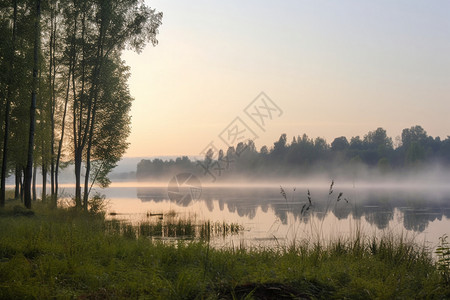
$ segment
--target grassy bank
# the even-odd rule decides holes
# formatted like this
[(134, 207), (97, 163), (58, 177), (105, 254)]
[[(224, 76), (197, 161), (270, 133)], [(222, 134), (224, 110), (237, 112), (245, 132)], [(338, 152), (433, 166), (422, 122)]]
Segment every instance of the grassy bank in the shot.
[(293, 299), (344, 299), (443, 298), (450, 297), (450, 290), (436, 265), (425, 250), (398, 237), (369, 238), (335, 241), (328, 245), (306, 244), (277, 249), (211, 249), (207, 242), (183, 241), (170, 245), (154, 241), (144, 236), (136, 237), (107, 229), (111, 226), (102, 216), (63, 209), (51, 210), (38, 203), (34, 204), (34, 214), (28, 213), (15, 206), (19, 203), (9, 202), (6, 208), (0, 211), (0, 299), (51, 298), (112, 299), (130, 298), (167, 299)]

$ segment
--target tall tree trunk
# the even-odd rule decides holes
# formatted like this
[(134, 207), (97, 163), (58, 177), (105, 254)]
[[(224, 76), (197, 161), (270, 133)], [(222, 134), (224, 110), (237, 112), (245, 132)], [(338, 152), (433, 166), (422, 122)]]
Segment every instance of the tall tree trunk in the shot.
[[(78, 125), (76, 111), (74, 108), (73, 117), (73, 124), (75, 156), (75, 167), (76, 185), (75, 190), (76, 206), (82, 208), (81, 187), (81, 173), (82, 157), (86, 144), (89, 131), (92, 111), (92, 91), (96, 83), (92, 83), (91, 88), (91, 92), (88, 96), (87, 110), (85, 120), (83, 117), (84, 105), (83, 101), (75, 102), (78, 106)], [(81, 40), (82, 44), (81, 75), (81, 86), (80, 97), (85, 97), (85, 86), (86, 80), (85, 61), (86, 63), (85, 54), (86, 50), (85, 39), (86, 26), (85, 25), (86, 15), (83, 11), (82, 21)], [(72, 77), (73, 81), (72, 83), (74, 96), (74, 100), (76, 101), (75, 92), (75, 77), (73, 72)], [(93, 74), (94, 82), (97, 79), (94, 72)], [(76, 64), (74, 60), (74, 66)]]
[(35, 162), (34, 164), (33, 170), (32, 187), (32, 200), (35, 201), (36, 201), (37, 197), (36, 192), (36, 180), (37, 170), (37, 166)]
[(50, 55), (49, 72), (49, 76), (51, 112), (50, 116), (51, 130), (50, 153), (50, 175), (51, 191), (52, 199), (57, 198), (56, 193), (56, 172), (55, 137), (55, 125), (56, 103), (56, 90), (55, 86), (56, 78), (56, 37), (56, 8), (52, 2), (50, 9), (51, 10), (50, 17)]
[(5, 116), (4, 137), (3, 146), (2, 165), (0, 179), (0, 207), (4, 207), (5, 203), (6, 183), (6, 176), (8, 157), (7, 158), (8, 150), (9, 134), (10, 118), (11, 96), (11, 92), (13, 81), (13, 73), (15, 50), (16, 29), (17, 13), (17, 1), (15, 0), (13, 2), (13, 22), (12, 35), (11, 52), (8, 81), (5, 112)]
[(87, 149), (86, 162), (86, 169), (84, 186), (83, 203), (83, 208), (86, 212), (88, 210), (88, 206), (89, 190), (89, 176), (91, 167), (90, 154), (91, 137), (90, 136)]
[(80, 151), (76, 151), (75, 156), (75, 185), (76, 183), (75, 190), (75, 195), (76, 207), (81, 207), (81, 170), (82, 156)]
[(95, 125), (95, 119), (97, 108), (98, 95), (99, 85), (98, 80), (99, 82), (99, 77), (101, 73), (103, 50), (101, 38), (101, 34), (100, 38), (98, 54), (97, 61), (98, 65), (94, 71), (94, 78), (95, 78), (94, 82), (96, 83), (94, 88), (92, 98), (93, 96), (92, 113), (92, 118), (90, 123), (89, 136), (87, 145), (86, 156), (86, 167), (85, 180), (84, 191), (83, 206), (86, 211), (88, 207), (89, 187), (89, 183), (91, 164), (91, 151)]
[[(91, 166), (91, 152), (93, 137), (94, 135), (95, 119), (97, 107), (98, 89), (98, 84), (94, 92), (95, 93), (94, 97), (92, 113), (92, 119), (90, 123), (89, 137), (88, 140), (86, 154), (86, 167), (85, 178), (84, 189), (83, 206), (86, 211), (88, 208), (89, 186), (89, 182)], [(101, 65), (101, 61), (98, 68), (100, 71)], [(100, 72), (97, 72), (98, 77)]]
[[(50, 2), (50, 9), (51, 13), (50, 18), (50, 30), (49, 53), (49, 80), (50, 102), (51, 113), (50, 114), (51, 131), (50, 152), (50, 166), (51, 188), (51, 197), (53, 198), (55, 195), (55, 153), (54, 149), (55, 137), (55, 116), (56, 110), (55, 87), (55, 83), (56, 71), (55, 67), (56, 63), (55, 60), (56, 42), (55, 44), (56, 34), (55, 17), (54, 8)], [(45, 184), (43, 181), (43, 192), (42, 201), (45, 201), (44, 188)], [(45, 168), (45, 178), (47, 174), (47, 168)], [(44, 164), (43, 166), (43, 177), (44, 175)]]
[(86, 169), (85, 178), (84, 189), (83, 206), (86, 211), (88, 208), (89, 186), (89, 182), (91, 166), (91, 151), (92, 143), (94, 132), (93, 132), (95, 124), (96, 106), (97, 99), (95, 99), (94, 102), (93, 108), (91, 125), (88, 142), (87, 144), (86, 157)]
[(52, 205), (56, 207), (57, 203), (58, 193), (58, 184), (59, 166), (62, 150), (63, 141), (64, 137), (65, 129), (65, 120), (67, 111), (67, 107), (69, 98), (70, 87), (70, 83), (73, 65), (72, 60), (72, 56), (69, 63), (69, 71), (68, 75), (66, 91), (64, 108), (62, 121), (61, 132), (60, 141), (59, 139), (57, 154), (55, 164), (55, 173), (54, 177), (55, 189), (54, 193), (52, 196)]
[(23, 204), (24, 202), (24, 186), (25, 172), (25, 168), (22, 168), (20, 173), (24, 175), (21, 175), (20, 180), (20, 199)]
[(38, 81), (38, 66), (39, 54), (40, 32), (40, 0), (36, 0), (36, 11), (35, 24), (33, 64), (33, 78), (31, 99), (30, 112), (30, 124), (28, 144), (27, 166), (26, 167), (24, 182), (24, 204), (26, 208), (31, 209), (31, 183), (32, 175), (33, 159), (34, 137), (35, 129), (36, 107), (36, 100)]
[[(78, 15), (75, 11), (74, 20), (74, 24), (72, 37), (71, 42), (71, 52), (72, 74), (72, 94), (73, 98), (72, 117), (73, 142), (74, 156), (75, 178), (75, 204), (77, 208), (81, 208), (81, 173), (82, 153), (82, 149), (80, 149), (81, 137), (80, 138), (81, 132), (82, 106), (82, 101), (78, 101), (76, 88), (75, 67), (77, 63), (76, 49), (77, 21)], [(73, 0), (74, 7), (77, 1)], [(84, 77), (82, 81), (82, 87), (84, 84)], [(80, 94), (83, 96), (83, 88)], [(84, 60), (82, 59), (81, 63), (83, 64)], [(77, 120), (79, 116), (80, 120)], [(84, 43), (83, 37), (82, 42)], [(77, 112), (79, 115), (78, 117)], [(70, 81), (70, 75), (69, 78)]]
[(21, 196), (21, 184), (22, 178), (21, 180), (22, 174), (21, 168), (20, 166), (16, 164), (15, 171), (15, 192), (14, 197), (15, 199), (19, 199)]
[(88, 120), (87, 127), (89, 131), (85, 133), (88, 135), (88, 138), (86, 154), (86, 170), (85, 174), (84, 195), (83, 202), (85, 211), (88, 207), (89, 187), (89, 181), (91, 165), (91, 151), (94, 132), (95, 124), (95, 118), (97, 109), (97, 105), (98, 97), (100, 86), (100, 78), (101, 71), (104, 55), (104, 38), (106, 30), (109, 24), (109, 18), (104, 16), (108, 15), (106, 14), (102, 16), (99, 35), (97, 43), (96, 64), (93, 71), (93, 80), (90, 92), (89, 98), (90, 98), (88, 110), (88, 115), (91, 116), (91, 120)]
[(45, 202), (47, 197), (46, 186), (47, 188), (47, 179), (48, 167), (46, 163), (43, 163), (42, 166), (42, 194), (41, 196), (42, 202)]
[[(42, 161), (41, 166), (42, 180), (42, 184), (41, 199), (44, 203), (46, 199), (46, 193), (47, 193), (46, 189), (46, 185), (48, 168), (47, 153), (46, 153), (48, 150), (45, 144), (45, 142), (44, 137), (41, 142), (41, 153)], [(33, 182), (35, 182), (36, 174), (34, 174), (33, 177)], [(42, 126), (42, 131), (45, 131), (45, 126)]]

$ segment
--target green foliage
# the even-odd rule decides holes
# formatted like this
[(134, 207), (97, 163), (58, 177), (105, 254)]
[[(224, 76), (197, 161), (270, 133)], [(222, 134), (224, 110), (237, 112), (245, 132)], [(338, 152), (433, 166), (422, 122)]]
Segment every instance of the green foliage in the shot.
[(421, 126), (417, 125), (410, 128), (403, 129), (401, 137), (403, 146), (407, 148), (413, 143), (419, 143), (419, 144), (425, 141), (428, 137), (427, 133)]
[(417, 142), (411, 142), (408, 147), (407, 150), (405, 159), (405, 163), (410, 166), (416, 166), (420, 163), (425, 159), (425, 152), (423, 147)]
[(335, 138), (333, 142), (331, 144), (331, 150), (334, 151), (344, 151), (348, 149), (349, 145), (348, 141), (346, 137), (342, 136), (342, 137)]
[[(128, 146), (126, 140), (130, 131), (130, 118), (129, 113), (132, 99), (126, 82), (129, 76), (128, 69), (121, 58), (121, 54), (126, 48), (140, 52), (147, 43), (157, 44), (158, 29), (161, 24), (162, 14), (149, 7), (141, 0), (117, 1), (89, 0), (74, 1), (58, 0), (32, 2), (21, 0), (1, 1), (0, 22), (0, 125), (3, 129), (9, 123), (8, 132), (0, 131), (0, 141), (9, 136), (8, 156), (5, 160), (8, 172), (15, 169), (21, 172), (28, 161), (42, 167), (43, 182), (49, 171), (52, 180), (52, 197), (56, 200), (58, 166), (62, 158), (67, 161), (71, 154), (77, 168), (75, 173), (77, 186), (76, 193), (77, 204), (81, 205), (81, 163), (86, 164), (86, 182), (90, 179), (104, 187), (110, 183), (107, 174), (114, 168)], [(31, 86), (37, 98), (36, 114), (30, 114)], [(28, 147), (28, 136), (35, 137), (32, 147)], [(33, 157), (27, 158), (27, 149), (34, 150)], [(40, 7), (40, 19), (35, 18), (37, 7)], [(64, 135), (65, 128), (72, 129), (70, 135)], [(36, 122), (29, 123), (30, 116), (36, 116)], [(5, 107), (11, 107), (7, 116)], [(38, 74), (39, 84), (35, 79)], [(90, 169), (91, 160), (94, 166)]]
[(375, 130), (376, 131), (371, 131), (366, 135), (364, 137), (364, 143), (365, 143), (371, 147), (378, 149), (387, 150), (393, 149), (393, 145), (392, 138), (388, 137), (386, 132), (387, 131), (380, 127)]
[(95, 214), (103, 214), (106, 212), (107, 204), (106, 198), (105, 195), (98, 193), (95, 194), (90, 198), (88, 202), (89, 212)]
[(378, 169), (383, 173), (388, 173), (391, 169), (390, 163), (388, 159), (384, 157), (379, 160), (377, 166), (378, 164)]

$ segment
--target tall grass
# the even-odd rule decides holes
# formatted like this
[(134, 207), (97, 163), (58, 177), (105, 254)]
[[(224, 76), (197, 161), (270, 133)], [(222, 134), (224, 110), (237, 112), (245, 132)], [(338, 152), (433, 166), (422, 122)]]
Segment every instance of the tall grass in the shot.
[(440, 238), (440, 242), (435, 252), (437, 256), (438, 259), (437, 264), (438, 268), (441, 273), (443, 280), (446, 284), (450, 284), (450, 244), (447, 239), (449, 238), (446, 234), (441, 237)]
[(168, 243), (149, 238), (133, 226), (124, 228), (122, 222), (105, 220), (102, 214), (90, 214), (68, 209), (50, 209), (38, 203), (34, 204), (34, 215), (16, 215), (12, 213), (15, 203), (10, 203), (0, 214), (0, 299), (53, 298), (118, 299), (140, 298), (159, 299), (239, 299), (249, 298), (284, 299), (300, 298), (313, 299), (375, 298), (384, 299), (434, 298), (441, 299), (450, 296), (450, 288), (442, 282), (441, 274), (427, 250), (401, 237), (385, 236), (374, 238), (361, 235), (355, 238), (341, 239), (326, 244), (308, 243), (282, 248), (255, 249), (251, 248), (232, 248), (216, 249), (209, 247), (207, 241), (197, 240)]
[[(332, 180), (327, 193), (326, 204), (324, 210), (322, 211), (317, 210), (315, 203), (318, 199), (314, 199), (309, 189), (308, 188), (306, 195), (308, 201), (296, 203), (298, 204), (302, 204), (300, 214), (300, 221), (304, 220), (306, 222), (299, 222), (294, 218), (290, 217), (288, 212), (287, 222), (289, 229), (293, 234), (290, 238), (286, 234), (286, 240), (294, 245), (298, 242), (298, 234), (300, 231), (300, 226), (305, 225), (309, 226), (310, 228), (308, 235), (302, 237), (302, 242), (311, 242), (319, 244), (326, 244), (330, 239), (325, 236), (324, 225), (325, 218), (334, 206), (335, 211), (339, 202), (344, 203), (344, 205), (350, 205), (348, 199), (344, 197), (344, 195), (341, 191), (336, 197), (334, 194), (334, 180)], [(288, 211), (292, 211), (289, 207), (288, 196), (284, 188), (280, 185), (280, 193), (285, 200), (287, 205)], [(360, 234), (360, 229), (358, 225), (354, 230), (350, 230), (355, 237)], [(295, 197), (294, 197), (296, 189), (294, 187), (292, 194), (292, 198), (290, 203), (295, 204)]]
[(216, 237), (224, 237), (231, 235), (239, 234), (244, 229), (241, 225), (233, 223), (204, 221), (199, 223), (190, 218), (185, 219), (177, 218), (170, 218), (166, 219), (162, 219), (142, 221), (135, 225), (127, 222), (114, 219), (110, 220), (105, 220), (106, 231), (112, 233), (122, 235), (133, 239), (141, 237), (144, 238), (162, 239), (167, 240), (194, 239), (199, 240), (208, 241)]

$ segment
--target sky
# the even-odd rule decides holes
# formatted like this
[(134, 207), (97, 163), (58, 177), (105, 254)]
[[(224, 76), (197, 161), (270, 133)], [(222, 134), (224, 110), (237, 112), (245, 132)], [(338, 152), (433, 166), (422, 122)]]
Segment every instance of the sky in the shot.
[(226, 149), (230, 145), (251, 138), (259, 149), (263, 145), (271, 146), (285, 132), (290, 142), (293, 136), (306, 134), (310, 137), (323, 137), (330, 143), (337, 137), (362, 136), (382, 126), (393, 139), (405, 128), (420, 124), (431, 136), (445, 138), (450, 134), (450, 0), (425, 1), (404, 0), (278, 1), (254, 0), (239, 1), (175, 0), (153, 0), (145, 3), (164, 14), (158, 37), (159, 43), (156, 47), (148, 45), (141, 54), (126, 51), (122, 57), (130, 67), (129, 89), (134, 99), (132, 110), (132, 131), (128, 140), (130, 145), (125, 157), (201, 155), (207, 147)]

